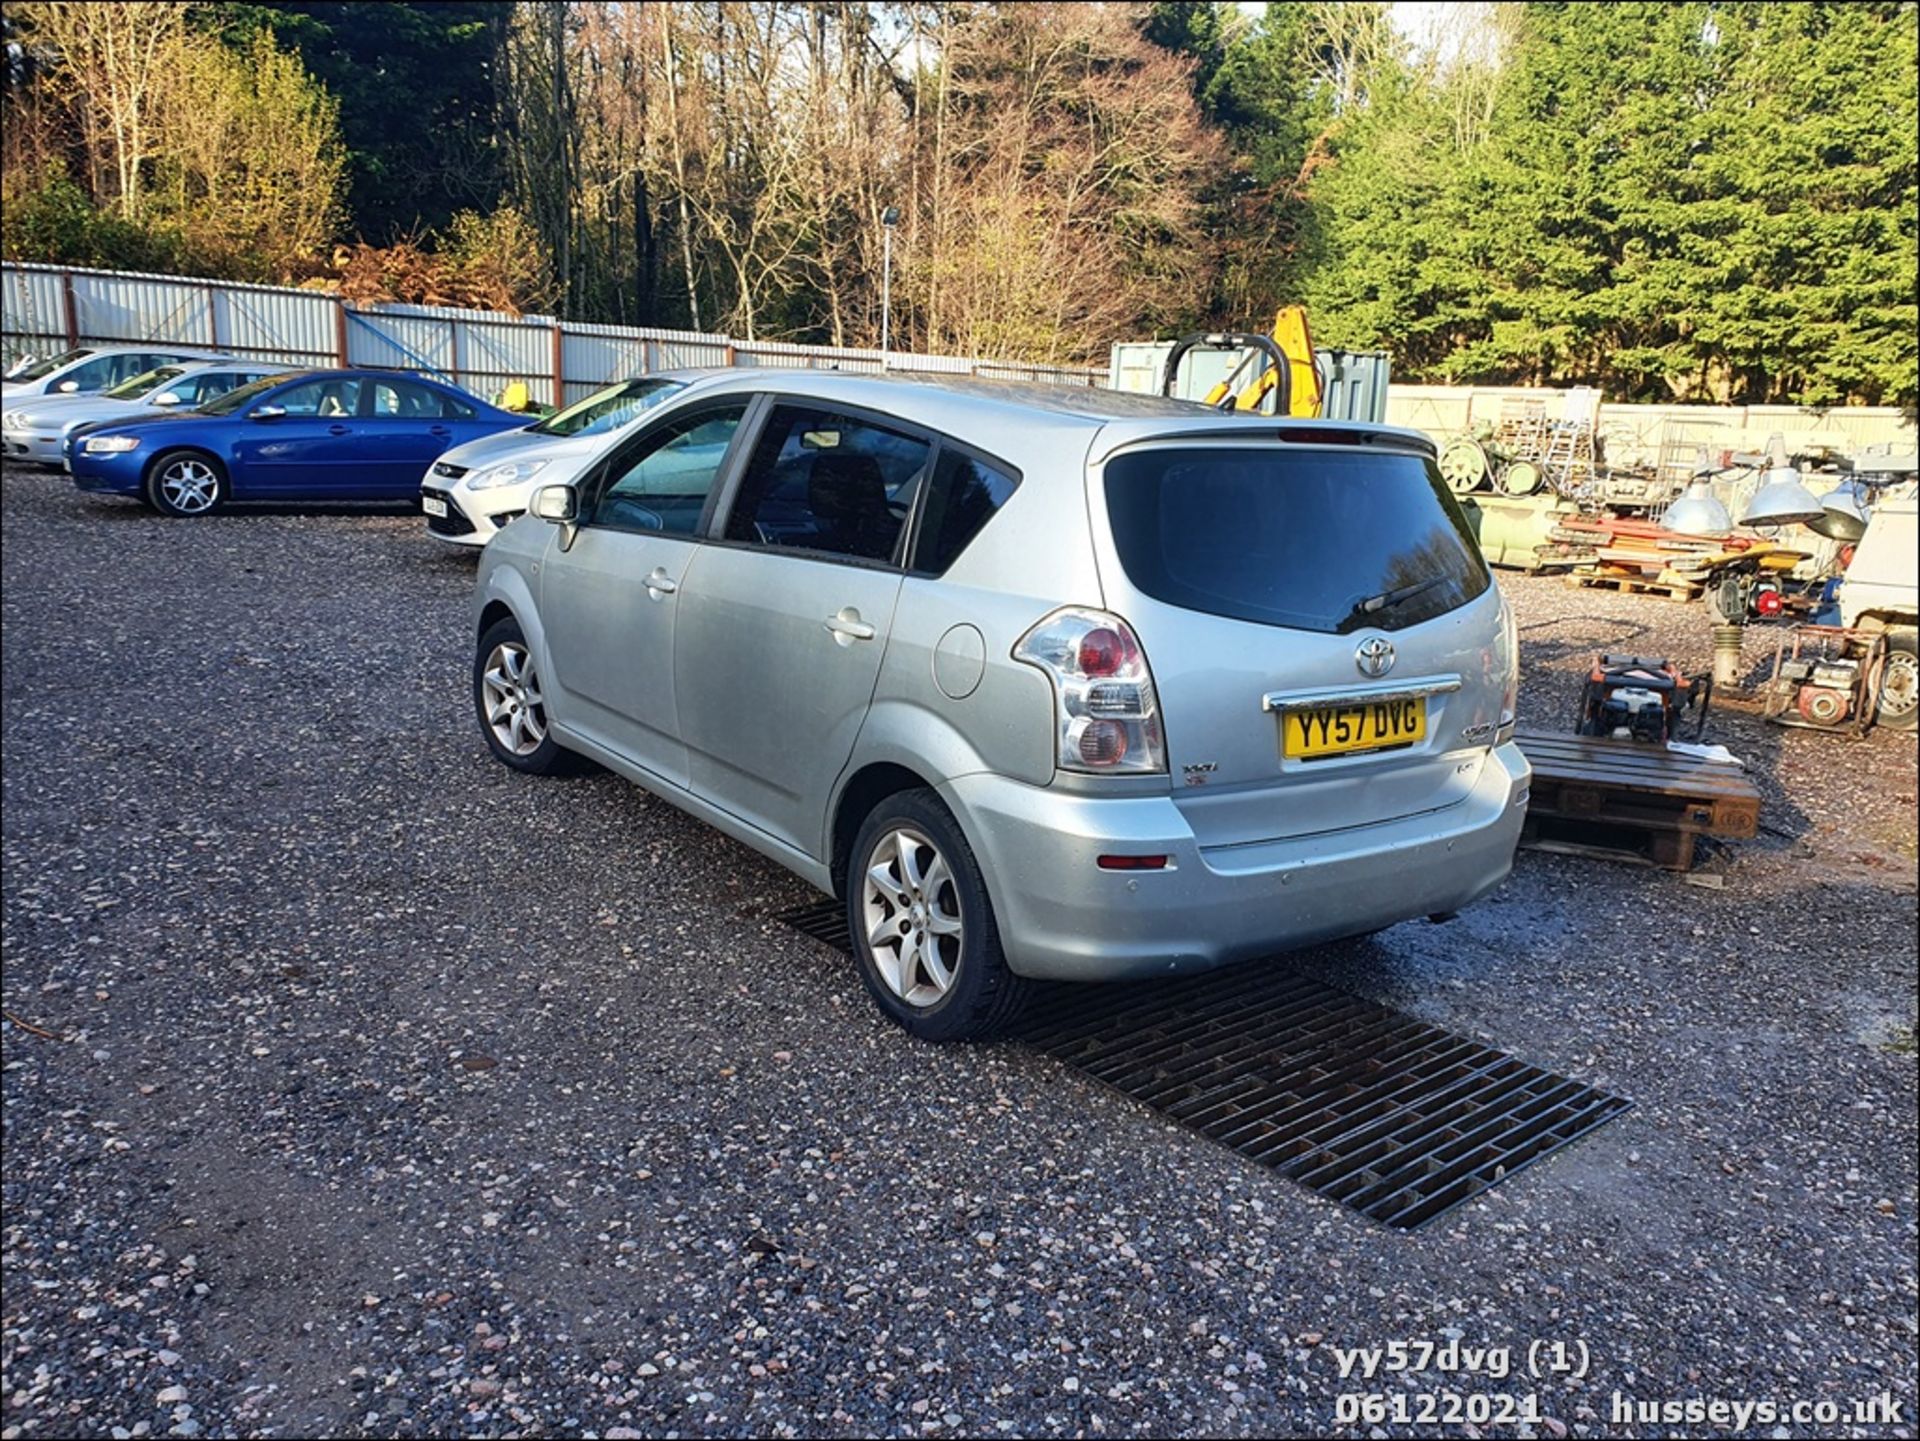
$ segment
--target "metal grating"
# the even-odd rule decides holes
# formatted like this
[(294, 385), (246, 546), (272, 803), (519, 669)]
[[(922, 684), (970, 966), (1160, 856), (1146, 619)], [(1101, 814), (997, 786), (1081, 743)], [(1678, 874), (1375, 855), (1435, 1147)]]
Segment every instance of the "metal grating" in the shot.
[[(1046, 987), (1017, 1027), (1017, 1038), (1253, 1160), (1391, 1227), (1410, 1229), (1434, 1220), (1625, 1111), (1631, 1102), (1283, 968), (1250, 964), (1195, 976), (1102, 987)], [(775, 918), (825, 944), (851, 952), (840, 904), (825, 902), (776, 914)]]

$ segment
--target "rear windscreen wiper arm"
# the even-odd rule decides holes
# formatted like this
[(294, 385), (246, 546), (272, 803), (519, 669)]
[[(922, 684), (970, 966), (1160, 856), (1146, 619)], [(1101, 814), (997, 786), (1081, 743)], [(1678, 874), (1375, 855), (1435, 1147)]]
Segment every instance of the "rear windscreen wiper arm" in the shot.
[(1353, 613), (1357, 615), (1369, 615), (1404, 602), (1445, 582), (1446, 576), (1434, 576), (1422, 581), (1392, 589), (1361, 601), (1355, 605)]

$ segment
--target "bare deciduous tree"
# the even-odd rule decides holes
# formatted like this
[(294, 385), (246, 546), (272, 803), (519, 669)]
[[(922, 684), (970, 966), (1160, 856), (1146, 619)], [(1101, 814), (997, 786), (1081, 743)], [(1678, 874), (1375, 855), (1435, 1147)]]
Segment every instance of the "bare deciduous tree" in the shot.
[(34, 0), (11, 7), (11, 14), (28, 44), (43, 44), (59, 54), (60, 62), (51, 72), (48, 83), (71, 100), (80, 123), (95, 196), (111, 196), (122, 217), (138, 219), (144, 192), (144, 169), (152, 155), (155, 137), (154, 110), (183, 40), (188, 6), (183, 0), (151, 0), (133, 5), (109, 0), (67, 0), (66, 4)]

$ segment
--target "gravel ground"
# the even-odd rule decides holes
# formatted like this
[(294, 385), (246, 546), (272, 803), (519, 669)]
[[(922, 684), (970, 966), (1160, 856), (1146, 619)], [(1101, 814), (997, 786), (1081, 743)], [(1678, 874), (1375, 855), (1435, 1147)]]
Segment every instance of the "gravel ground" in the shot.
[[(1634, 1111), (1421, 1233), (1387, 1233), (1015, 1045), (933, 1049), (878, 1021), (843, 959), (766, 919), (807, 893), (768, 863), (611, 777), (534, 782), (488, 760), (466, 696), (468, 559), (430, 546), (413, 517), (370, 511), (171, 522), (14, 471), (4, 478), (4, 1436), (306, 1434), (1367, 1434), (1336, 1419), (1340, 1393), (1536, 1395), (1550, 1436), (1671, 1431), (1611, 1425), (1611, 1399), (1847, 1400), (1888, 1392), (1907, 1409), (1891, 1427), (1757, 1426), (1759, 1434), (1913, 1434), (1916, 1376), (1915, 745), (1903, 736), (1847, 742), (1726, 714), (1715, 728), (1768, 788), (1764, 837), (1712, 857), (1722, 890), (1623, 865), (1524, 852), (1508, 885), (1450, 926), (1417, 923), (1298, 958), (1311, 973), (1635, 1099)], [(1580, 670), (1602, 646), (1707, 660), (1703, 610), (1503, 576), (1523, 618), (1526, 720), (1565, 729)], [(1410, 1373), (1341, 1382), (1333, 1349), (1400, 1339), (1515, 1348), (1515, 1375)], [(1531, 1341), (1585, 1345), (1586, 1378), (1529, 1381), (1518, 1368)]]

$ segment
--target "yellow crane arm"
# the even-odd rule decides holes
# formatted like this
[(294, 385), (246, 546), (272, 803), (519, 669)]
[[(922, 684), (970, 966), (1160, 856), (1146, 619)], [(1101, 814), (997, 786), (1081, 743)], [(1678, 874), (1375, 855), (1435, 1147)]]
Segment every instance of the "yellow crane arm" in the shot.
[[(1322, 393), (1305, 307), (1295, 305), (1281, 308), (1276, 315), (1271, 335), (1287, 359), (1290, 371), (1288, 414), (1294, 417), (1313, 417), (1320, 413)], [(1257, 379), (1233, 397), (1234, 409), (1257, 413), (1278, 382), (1277, 369), (1269, 364)], [(1232, 387), (1238, 376), (1237, 372), (1215, 385), (1205, 398), (1204, 403), (1217, 406), (1233, 394)]]

